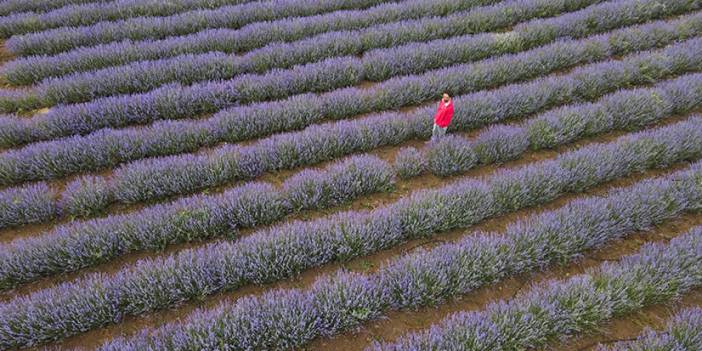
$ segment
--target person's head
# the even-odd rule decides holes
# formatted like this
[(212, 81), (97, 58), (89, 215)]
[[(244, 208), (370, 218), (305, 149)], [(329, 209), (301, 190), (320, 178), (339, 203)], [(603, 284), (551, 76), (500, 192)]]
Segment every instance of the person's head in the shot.
[(448, 93), (444, 92), (442, 96), (442, 101), (445, 102), (449, 102), (451, 99), (450, 95)]

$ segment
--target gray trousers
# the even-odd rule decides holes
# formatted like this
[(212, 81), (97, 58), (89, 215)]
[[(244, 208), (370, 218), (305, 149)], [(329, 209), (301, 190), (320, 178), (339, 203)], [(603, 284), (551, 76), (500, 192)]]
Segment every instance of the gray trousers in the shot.
[(438, 140), (446, 134), (447, 127), (441, 127), (436, 124), (434, 124), (433, 127), (431, 140), (434, 141)]

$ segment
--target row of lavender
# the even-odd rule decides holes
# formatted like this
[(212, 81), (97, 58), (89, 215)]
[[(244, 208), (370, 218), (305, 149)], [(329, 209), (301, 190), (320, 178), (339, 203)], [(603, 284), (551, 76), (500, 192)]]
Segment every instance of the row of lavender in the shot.
[[(12, 300), (0, 308), (0, 339), (5, 347), (28, 345), (70, 335), (117, 321), (128, 315), (138, 314), (251, 283), (263, 283), (282, 279), (334, 259), (341, 260), (368, 254), (413, 238), (434, 236), (436, 232), (469, 225), (485, 218), (554, 199), (569, 182), (595, 184), (627, 174), (633, 169), (649, 167), (667, 158), (653, 150), (671, 140), (689, 135), (689, 128), (698, 130), (697, 141), (702, 137), (702, 120), (698, 119), (651, 133), (630, 137), (619, 143), (587, 148), (564, 156), (558, 163), (547, 162), (498, 176), (488, 184), (471, 181), (416, 195), (389, 207), (363, 215), (344, 215), (315, 223), (295, 223), (231, 243), (218, 244), (160, 259), (146, 260), (113, 276), (99, 274)], [(537, 269), (551, 263), (569, 261), (584, 252), (689, 211), (702, 210), (702, 164), (698, 162), (693, 168), (662, 179), (646, 181), (603, 198), (583, 199), (557, 210), (541, 214), (509, 227), (504, 235), (484, 234), (469, 236), (458, 242), (396, 259), (371, 276), (343, 274), (319, 280), (310, 291), (288, 291), (268, 293), (261, 298), (247, 298), (208, 314), (211, 318), (197, 322), (234, 337), (215, 341), (198, 332), (191, 334), (194, 339), (207, 340), (206, 344), (192, 345), (192, 349), (206, 349), (210, 342), (233, 342), (234, 349), (286, 349), (297, 346), (314, 337), (334, 334), (380, 315), (390, 309), (408, 309), (434, 304), (516, 274)], [(333, 287), (351, 289), (337, 292), (350, 298), (343, 302), (321, 293)], [(67, 327), (60, 322), (70, 317), (75, 324)], [(640, 150), (650, 154), (641, 158)], [(448, 213), (434, 212), (441, 208)], [(586, 180), (596, 172), (602, 173)]]
[(694, 307), (680, 311), (669, 321), (665, 330), (659, 332), (649, 329), (634, 341), (621, 342), (614, 345), (609, 346), (601, 345), (600, 351), (655, 351), (678, 350), (702, 350), (702, 309), (698, 307)]
[[(702, 227), (696, 227), (688, 232), (665, 243), (647, 244), (636, 254), (622, 258), (619, 262), (607, 262), (589, 272), (563, 280), (549, 281), (543, 286), (536, 286), (512, 299), (488, 304), (483, 311), (454, 313), (424, 332), (410, 334), (393, 343), (376, 344), (368, 351), (433, 350), (512, 350), (538, 348), (570, 337), (595, 332), (611, 319), (624, 316), (652, 305), (672, 302), (691, 290), (702, 286)], [(158, 335), (125, 342), (119, 341), (108, 345), (102, 350), (138, 350), (144, 345), (149, 345), (151, 350), (186, 350), (190, 345), (204, 344), (222, 334), (206, 334), (202, 328), (210, 322), (205, 314), (200, 314), (186, 327), (160, 331)], [(210, 339), (195, 341), (200, 336)], [(230, 319), (219, 320), (228, 323)]]
[[(198, 122), (168, 122), (145, 128), (120, 131), (106, 130), (86, 136), (33, 145), (23, 149), (3, 153), (0, 165), (0, 182), (6, 185), (28, 180), (50, 179), (74, 173), (108, 167), (127, 161), (152, 156), (164, 155), (194, 150), (201, 146), (224, 141), (233, 142), (277, 132), (301, 128), (328, 118), (339, 119), (378, 109), (398, 107), (430, 99), (436, 91), (449, 87), (458, 92), (478, 90), (482, 87), (499, 85), (518, 79), (524, 79), (573, 65), (607, 57), (613, 52), (623, 53), (642, 48), (663, 44), (685, 35), (667, 31), (671, 27), (659, 24), (634, 28), (590, 41), (558, 43), (545, 48), (463, 67), (439, 71), (441, 80), (437, 80), (435, 76), (415, 76), (393, 80), (370, 89), (349, 88), (320, 96), (308, 95), (297, 96), (281, 102), (225, 110), (209, 120)], [(477, 94), (471, 96), (471, 104), (459, 104), (457, 114), (467, 117), (474, 113), (476, 118), (467, 122), (457, 115), (457, 125), (469, 126), (539, 110), (566, 101), (599, 94), (597, 90), (578, 83), (596, 84), (607, 91), (630, 84), (668, 75), (654, 70), (641, 76), (616, 74), (617, 79), (610, 79), (589, 67), (570, 76), (569, 82), (560, 82), (554, 78), (529, 85), (500, 89), (497, 93)], [(406, 117), (407, 122), (398, 121), (394, 113), (351, 121), (341, 121), (275, 137), (279, 145), (283, 139), (300, 139), (324, 132), (337, 139), (341, 138), (338, 130), (359, 131), (373, 125), (396, 125), (405, 131), (378, 141), (386, 145), (406, 140), (414, 135), (426, 135), (432, 109), (421, 109)], [(695, 69), (696, 59), (680, 50), (670, 49), (667, 54), (674, 54), (668, 59), (661, 57), (664, 72), (670, 70), (664, 67), (669, 63), (674, 67)], [(461, 109), (471, 109), (472, 104), (498, 106), (495, 102), (514, 102), (520, 109), (475, 109), (462, 114)], [(10, 139), (22, 133), (6, 125), (0, 132)], [(598, 67), (607, 71), (626, 68), (615, 63)], [(697, 41), (690, 41), (684, 45), (692, 52), (700, 45)], [(609, 43), (615, 43), (620, 39), (624, 50), (614, 50)], [(148, 168), (151, 162), (134, 163), (131, 167)], [(527, 106), (519, 95), (535, 96)], [(136, 105), (114, 111), (133, 112)], [(170, 96), (168, 101), (177, 101), (182, 95)], [(654, 67), (660, 67), (651, 56), (648, 60)], [(488, 79), (481, 78), (484, 72), (493, 73)], [(104, 121), (109, 117), (102, 115), (94, 122)], [(638, 46), (623, 44), (638, 40)], [(580, 86), (576, 91), (570, 86), (571, 82)], [(689, 22), (682, 20), (671, 24), (681, 25)], [(632, 65), (638, 59), (634, 58), (625, 62)], [(344, 153), (356, 151), (346, 146)], [(157, 161), (163, 165), (167, 158)], [(648, 40), (639, 39), (644, 35)], [(184, 157), (171, 157), (180, 160)]]
[[(408, 35), (392, 31), (393, 48), (379, 49), (365, 53), (362, 58), (354, 58), (352, 66), (357, 73), (356, 83), (363, 81), (383, 81), (395, 76), (420, 73), (427, 70), (525, 50), (554, 41), (560, 37), (583, 37), (590, 34), (633, 23), (639, 23), (649, 18), (641, 18), (641, 11), (632, 14), (634, 8), (645, 8), (660, 4), (659, 0), (650, 0), (646, 6), (635, 5), (630, 1), (617, 1), (587, 8), (551, 19), (519, 24), (511, 33), (488, 33), (475, 36), (471, 35), (419, 44), (415, 42), (398, 48), (398, 37), (409, 42), (415, 36), (426, 31), (413, 31)], [(275, 67), (266, 67), (267, 62), (285, 62), (286, 67), (325, 59), (318, 54), (328, 56), (325, 50), (332, 43), (316, 40), (311, 47), (308, 42), (302, 42), (304, 50), (301, 62), (294, 62), (296, 52), (272, 51), (276, 55), (259, 62), (261, 50), (240, 58), (220, 53), (212, 53), (196, 56), (189, 55), (163, 60), (140, 62), (133, 65), (45, 80), (36, 88), (36, 94), (48, 104), (85, 102), (104, 96), (148, 91), (173, 81), (186, 84), (202, 81), (229, 79), (256, 69), (265, 72)], [(591, 1), (574, 0), (549, 1), (547, 7), (537, 1), (517, 3), (505, 20), (496, 19), (494, 25), (515, 24), (522, 20), (553, 15), (591, 4)], [(388, 34), (373, 29), (365, 29), (372, 37), (349, 33), (337, 34), (333, 44), (334, 56), (357, 55), (367, 50), (362, 43), (381, 46), (391, 44), (386, 40), (373, 40), (375, 36), (389, 38)], [(604, 16), (618, 12), (630, 16), (629, 21), (615, 15), (612, 22), (600, 21), (597, 27), (583, 25)], [(485, 20), (480, 11), (467, 12), (463, 20), (464, 25)], [(299, 51), (299, 44), (279, 44)], [(676, 11), (671, 8), (669, 13), (680, 13), (690, 9), (685, 7)], [(306, 69), (312, 72), (315, 65), (307, 65)], [(275, 74), (285, 75), (287, 71), (276, 71)], [(481, 28), (489, 31), (496, 28)]]
[[(83, 30), (92, 30), (97, 35), (96, 31), (104, 29), (106, 25), (136, 26), (142, 30), (148, 31), (156, 29), (142, 25), (149, 22), (157, 23), (166, 19), (157, 17), (174, 16), (167, 20), (171, 25), (170, 32), (165, 35), (176, 35), (182, 31), (172, 26), (177, 23), (182, 26), (190, 25), (193, 32), (205, 28), (230, 27), (236, 28), (253, 22), (268, 21), (286, 17), (315, 15), (321, 13), (342, 10), (369, 7), (384, 2), (383, 0), (333, 0), (329, 1), (299, 0), (277, 0), (261, 2), (251, 2), (254, 0), (171, 0), (167, 1), (149, 0), (120, 0), (107, 2), (97, 2), (64, 7), (44, 13), (24, 12), (0, 18), (0, 37), (7, 38), (15, 35), (46, 30), (51, 28), (84, 26), (106, 21), (113, 21), (108, 24), (102, 23)], [(147, 17), (123, 21), (117, 21), (134, 17)], [(222, 21), (226, 15), (228, 21)]]
[[(653, 167), (665, 167), (675, 162), (702, 157), (702, 119), (696, 118), (671, 126), (622, 138), (618, 142), (591, 146), (563, 155), (557, 159), (503, 172), (485, 181), (467, 179), (433, 190), (418, 192), (393, 204), (368, 212), (347, 212), (308, 222), (295, 222), (261, 231), (234, 242), (228, 241), (182, 252), (169, 257), (142, 261), (114, 276), (99, 274), (23, 297), (1, 306), (0, 346), (14, 347), (57, 339), (120, 320), (125, 315), (142, 313), (171, 306), (185, 300), (202, 297), (224, 289), (229, 290), (253, 283), (258, 284), (284, 279), (310, 268), (334, 261), (342, 261), (376, 252), (412, 239), (432, 236), (447, 230), (469, 226), (487, 218), (551, 201), (565, 192), (579, 192), (601, 183)], [(99, 247), (94, 242), (106, 239), (86, 233), (83, 241), (77, 233), (64, 233), (63, 238), (51, 237), (29, 239), (4, 247), (1, 252), (4, 284), (29, 280), (50, 272), (45, 269), (51, 265), (55, 271), (78, 267), (80, 259), (87, 266), (94, 252), (107, 253), (108, 247)], [(625, 192), (628, 216), (621, 216), (619, 224), (631, 230), (647, 226), (686, 210), (700, 209), (702, 194), (699, 184), (701, 164), (697, 164), (692, 172), (678, 175), (675, 181), (653, 182)], [(588, 247), (601, 245), (609, 236), (602, 235), (592, 242), (578, 240), (568, 231), (561, 236), (582, 244), (567, 254), (562, 247), (547, 249), (553, 238), (533, 237), (541, 242), (530, 251), (520, 249), (514, 252), (543, 254), (540, 259), (516, 260), (521, 265), (531, 264), (533, 268), (555, 259), (559, 253), (569, 257)], [(494, 242), (481, 250), (467, 250), (472, 253), (497, 252), (505, 254), (512, 251), (493, 246)], [(605, 202), (591, 208), (617, 212), (620, 206), (610, 206)], [(571, 211), (578, 219), (591, 218), (583, 215), (584, 206), (575, 206)], [(396, 291), (420, 294), (421, 288), (403, 289), (399, 284)], [(272, 329), (259, 337), (273, 337), (282, 335)], [(316, 318), (314, 314), (300, 313), (300, 317)], [(615, 238), (623, 235), (627, 230), (610, 234)], [(278, 318), (269, 318), (270, 323), (283, 322)], [(522, 245), (528, 241), (520, 239), (513, 242)], [(60, 322), (67, 318), (73, 322), (69, 325)], [(637, 210), (649, 215), (634, 216)], [(516, 226), (515, 235), (524, 228)], [(641, 223), (632, 222), (632, 218), (641, 219)], [(75, 313), (78, 305), (84, 313)], [(337, 320), (349, 319), (352, 313)], [(547, 233), (562, 233), (555, 229)]]
[[(167, 17), (153, 17), (137, 18), (114, 22), (103, 22), (84, 27), (64, 27), (37, 33), (14, 36), (7, 41), (7, 48), (19, 56), (56, 54), (80, 47), (108, 43), (121, 40), (159, 39), (191, 33), (193, 37), (209, 37), (218, 32), (234, 34), (237, 42), (238, 51), (245, 51), (278, 41), (291, 41), (329, 31), (362, 28), (371, 25), (427, 16), (439, 16), (478, 5), (494, 3), (498, 0), (472, 0), (454, 1), (440, 0), (437, 7), (431, 7), (427, 1), (411, 0), (415, 3), (398, 4), (392, 1), (386, 4), (376, 0), (380, 5), (364, 10), (345, 10), (319, 14), (312, 16), (281, 18), (275, 21), (253, 22), (235, 30), (219, 29), (201, 30), (216, 25), (239, 27), (242, 15), (237, 7), (228, 7), (223, 10), (213, 10)], [(311, 7), (312, 13), (318, 8), (324, 8), (324, 1), (318, 1)], [(374, 0), (365, 0), (369, 3)]]
[[(692, 74), (661, 83), (652, 88), (623, 91), (605, 97), (596, 103), (576, 105), (554, 110), (529, 120), (521, 126), (498, 125), (478, 135), (475, 141), (470, 142), (461, 137), (448, 137), (431, 146), (424, 153), (412, 148), (401, 150), (396, 161), (395, 168), (400, 176), (405, 178), (416, 176), (427, 170), (436, 175), (447, 176), (466, 171), (480, 164), (488, 164), (507, 161), (516, 158), (527, 150), (536, 150), (556, 147), (584, 137), (600, 134), (608, 131), (626, 129), (631, 130), (644, 127), (674, 113), (683, 114), (702, 106), (702, 74)], [(112, 178), (84, 177), (69, 184), (60, 197), (44, 183), (6, 190), (0, 193), (0, 228), (5, 227), (47, 221), (66, 215), (86, 217), (103, 212), (111, 203), (144, 201), (165, 196), (190, 192), (199, 189), (181, 185), (174, 177), (174, 171), (156, 175), (145, 181), (134, 183), (134, 177), (122, 180), (118, 171)], [(231, 180), (236, 171), (226, 167), (203, 167), (208, 174), (217, 173), (217, 178), (204, 180), (211, 187)], [(698, 53), (685, 50), (694, 59), (702, 58), (702, 44)], [(187, 173), (180, 177), (203, 180), (198, 174)], [(171, 183), (165, 187), (154, 181), (160, 178)], [(646, 67), (647, 72), (654, 72), (653, 65), (639, 65), (635, 67)], [(637, 71), (626, 71), (629, 76), (639, 76)], [(662, 56), (655, 54), (657, 62), (662, 63)], [(262, 151), (252, 153), (261, 155)], [(672, 67), (664, 64), (660, 67)]]

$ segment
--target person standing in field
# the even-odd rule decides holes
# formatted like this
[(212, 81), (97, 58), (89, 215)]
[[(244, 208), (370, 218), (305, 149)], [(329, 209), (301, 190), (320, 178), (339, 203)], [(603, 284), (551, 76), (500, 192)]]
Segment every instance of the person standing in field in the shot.
[(443, 93), (442, 99), (439, 102), (437, 111), (434, 118), (434, 122), (431, 140), (436, 141), (440, 138), (444, 136), (453, 116), (454, 109), (451, 97), (448, 93)]

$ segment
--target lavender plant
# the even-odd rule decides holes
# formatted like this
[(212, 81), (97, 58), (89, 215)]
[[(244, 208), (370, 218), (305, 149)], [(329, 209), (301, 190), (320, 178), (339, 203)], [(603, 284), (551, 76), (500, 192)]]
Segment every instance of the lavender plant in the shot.
[(451, 136), (449, 135), (433, 143), (426, 152), (426, 160), (428, 169), (436, 175), (445, 176), (461, 173), (476, 166), (478, 158), (470, 143), (466, 139), (459, 136)]
[[(686, 208), (700, 210), (687, 199), (694, 198), (698, 207), (702, 202), (702, 188), (695, 184), (701, 170), (699, 162), (692, 170), (677, 173), (671, 177), (646, 181), (616, 192), (605, 198), (592, 198), (577, 201), (561, 209), (545, 213), (510, 226), (503, 236), (479, 233), (470, 235), (455, 243), (444, 244), (431, 250), (421, 250), (388, 262), (377, 272), (367, 276), (343, 272), (319, 279), (309, 290), (275, 290), (260, 297), (245, 297), (233, 304), (222, 304), (214, 309), (196, 311), (185, 323), (168, 325), (150, 333), (144, 333), (130, 340), (118, 340), (108, 343), (104, 349), (138, 349), (147, 344), (157, 349), (198, 349), (213, 345), (235, 348), (295, 348), (315, 337), (332, 335), (355, 327), (360, 323), (376, 318), (391, 309), (409, 309), (442, 303), (448, 299), (515, 274), (537, 269), (554, 262), (565, 262), (579, 257), (583, 251), (601, 246), (613, 240), (677, 215)], [(701, 238), (702, 226), (676, 240), (670, 245), (679, 253), (692, 241), (693, 252), (675, 263), (696, 263), (683, 272), (675, 272), (675, 277), (702, 284), (702, 277), (691, 279), (683, 276), (702, 264)], [(286, 306), (304, 306), (300, 314), (288, 313)], [(508, 315), (503, 327), (512, 328), (514, 321)], [(579, 297), (590, 290), (586, 289), (575, 295), (565, 294), (565, 298)], [(697, 285), (683, 283), (678, 293)], [(648, 261), (625, 257), (634, 265)], [(554, 324), (543, 323), (546, 316), (534, 322), (541, 326)], [(659, 247), (643, 248), (642, 252), (655, 252)], [(277, 319), (281, 315), (287, 316), (284, 324)], [(436, 349), (455, 349), (444, 344)], [(530, 299), (544, 294), (526, 294)], [(593, 325), (577, 322), (582, 328)], [(565, 292), (560, 289), (545, 289), (554, 292)], [(500, 334), (489, 338), (500, 340)], [(614, 292), (619, 286), (609, 286)], [(636, 284), (626, 287), (636, 290)], [(671, 295), (660, 294), (662, 299)], [(663, 209), (661, 202), (669, 206)], [(616, 271), (605, 268), (604, 272)]]
[(324, 6), (328, 2), (318, 1), (308, 5), (298, 6), (297, 11), (308, 14), (321, 13), (312, 16), (281, 18), (286, 12), (281, 4), (259, 5), (261, 9), (249, 13), (234, 6), (216, 10), (205, 10), (165, 17), (145, 17), (113, 22), (101, 22), (91, 26), (58, 28), (36, 33), (31, 33), (12, 37), (7, 42), (7, 48), (19, 56), (56, 54), (81, 46), (89, 46), (123, 40), (159, 39), (193, 33), (200, 36), (207, 32), (216, 33), (219, 29), (201, 31), (208, 28), (237, 28), (246, 22), (247, 18), (255, 17), (260, 12), (269, 12), (277, 14), (278, 20), (273, 21), (249, 23), (235, 31), (227, 30), (223, 32), (237, 37), (229, 46), (234, 45), (238, 47), (237, 51), (245, 51), (278, 41), (291, 41), (328, 31), (361, 28), (375, 24), (427, 16), (439, 16), (481, 5), (494, 3), (496, 0), (479, 0), (455, 2), (442, 1), (432, 7), (428, 1), (416, 0), (412, 3), (397, 4), (393, 1), (386, 4), (377, 0), (356, 0), (359, 4), (348, 8), (365, 8), (374, 3), (378, 5), (368, 9), (335, 11), (327, 13), (323, 12), (344, 7), (349, 1), (340, 1), (330, 2), (331, 6)]
[(394, 170), (399, 177), (405, 179), (415, 177), (419, 175), (425, 171), (427, 166), (425, 156), (422, 152), (413, 147), (405, 147), (400, 149), (396, 155), (394, 162)]
[[(202, 145), (209, 145), (221, 141), (233, 142), (274, 132), (300, 128), (320, 120), (335, 108), (340, 108), (340, 99), (331, 98), (328, 102), (314, 95), (303, 95), (283, 101), (255, 106), (241, 107), (223, 111), (207, 121), (165, 121), (146, 128), (115, 131), (107, 130), (82, 137), (32, 145), (19, 150), (7, 152), (0, 156), (0, 183), (10, 184), (25, 180), (51, 179), (77, 172), (113, 166), (120, 162), (152, 156), (191, 151)], [(508, 86), (495, 90), (456, 97), (457, 105), (452, 130), (467, 130), (514, 117), (522, 117), (547, 107), (585, 99), (591, 99), (618, 88), (649, 82), (702, 67), (702, 46), (698, 38), (662, 50), (626, 57), (621, 61), (608, 62), (581, 67), (568, 74), (539, 79), (529, 83)], [(403, 132), (408, 137), (425, 138), (430, 127), (427, 123), (430, 109), (422, 109), (415, 113), (396, 115), (408, 121), (405, 128), (411, 133)], [(360, 120), (369, 125), (383, 125), (387, 117), (375, 116)], [(17, 134), (16, 123), (0, 127), (0, 134)], [(693, 101), (683, 97), (687, 94), (683, 92), (680, 99), (676, 98), (676, 105)], [(673, 25), (686, 28), (687, 22), (683, 21)], [(390, 140), (406, 141), (393, 135)], [(46, 162), (58, 158), (63, 162)]]
[(525, 128), (516, 126), (506, 125), (498, 125), (490, 127), (486, 130), (478, 135), (471, 146), (477, 156), (479, 163), (486, 164), (498, 163), (516, 159), (526, 151), (530, 145)]
[[(118, 0), (120, 1), (90, 3), (64, 7), (43, 13), (26, 12), (0, 18), (0, 36), (7, 38), (15, 35), (64, 27), (91, 26), (94, 35), (102, 35), (96, 31), (113, 29), (109, 34), (115, 36), (120, 35), (114, 29), (119, 26), (137, 26), (142, 30), (158, 30), (157, 23), (163, 26), (167, 23), (171, 25), (191, 26), (190, 31), (196, 31), (200, 28), (239, 27), (254, 22), (275, 20), (283, 17), (308, 16), (329, 11), (369, 7), (382, 2), (378, 0), (337, 0), (320, 2), (292, 0), (279, 0), (267, 2), (252, 2), (252, 0), (179, 0), (166, 2), (154, 0)], [(182, 33), (183, 29), (170, 27), (170, 31), (175, 34)], [(152, 16), (164, 17), (171, 16), (160, 20)], [(109, 20), (113, 23), (102, 23)]]
[(366, 194), (380, 191), (384, 192), (391, 191), (395, 184), (393, 171), (388, 163), (377, 158), (366, 156), (356, 156), (323, 170), (305, 170), (286, 180), (282, 186), (284, 195), (292, 209), (297, 211), (305, 209), (320, 209), (335, 206)]
[[(618, 262), (606, 262), (595, 270), (560, 281), (551, 281), (543, 286), (535, 286), (511, 300), (489, 304), (483, 311), (455, 313), (424, 332), (410, 334), (393, 343), (376, 344), (370, 350), (406, 350), (459, 349), (476, 350), (488, 348), (495, 350), (510, 350), (545, 346), (548, 342), (583, 333), (595, 331), (600, 325), (613, 318), (637, 311), (652, 304), (669, 302), (702, 284), (702, 278), (699, 273), (702, 263), (702, 227), (697, 227), (665, 244), (647, 244), (637, 254), (624, 257)], [(151, 338), (145, 337), (131, 344), (117, 342), (103, 349), (129, 349)], [(180, 340), (175, 344), (161, 334), (152, 338), (164, 343), (155, 347), (173, 345), (176, 350), (185, 344)], [(198, 330), (184, 327), (183, 332)], [(201, 314), (196, 317), (205, 317)]]
[(702, 349), (702, 310), (698, 307), (691, 307), (678, 312), (668, 323), (667, 328), (663, 331), (658, 332), (648, 328), (640, 337), (633, 341), (620, 342), (610, 346), (600, 345), (599, 351), (654, 351), (677, 350), (693, 350)]
[(42, 107), (46, 104), (42, 98), (33, 91), (15, 89), (9, 90), (2, 89), (4, 90), (0, 90), (0, 112), (7, 113), (22, 111), (28, 111)]
[(108, 182), (105, 178), (93, 176), (83, 176), (69, 183), (61, 193), (59, 204), (63, 215), (75, 217), (88, 217), (96, 215), (105, 211), (110, 204), (114, 202), (113, 195), (113, 190)]
[(32, 223), (43, 222), (54, 218), (59, 210), (55, 201), (56, 193), (46, 183), (35, 183), (16, 188), (7, 189), (0, 191), (0, 228), (5, 228)]

